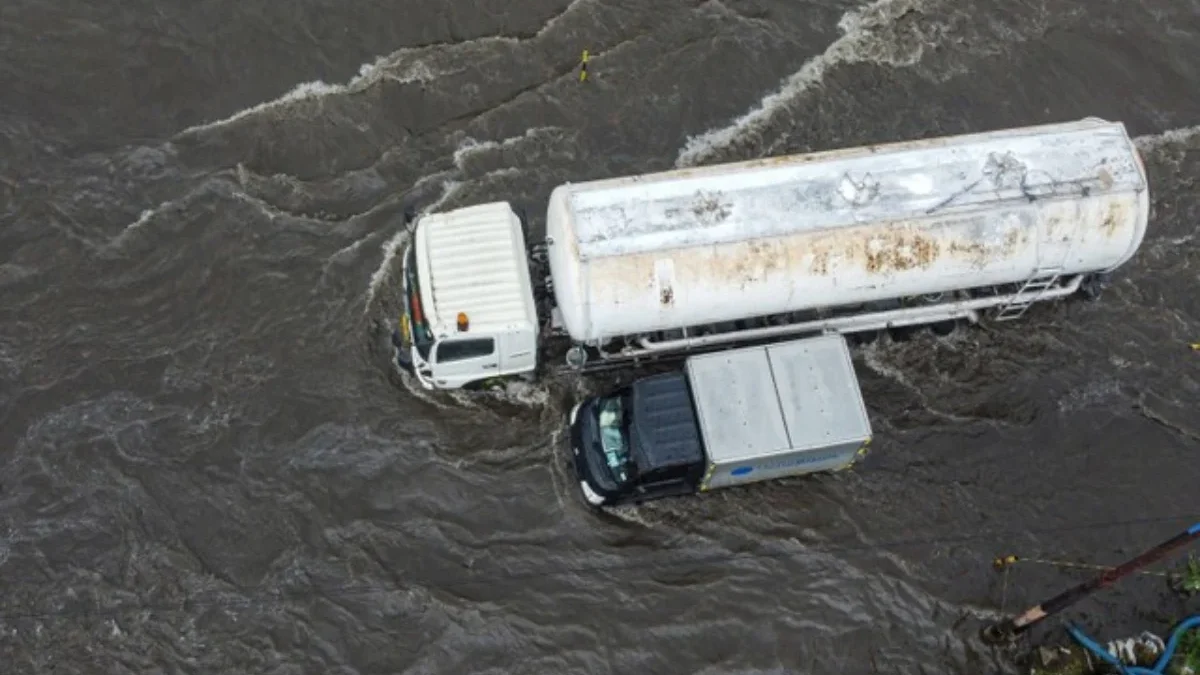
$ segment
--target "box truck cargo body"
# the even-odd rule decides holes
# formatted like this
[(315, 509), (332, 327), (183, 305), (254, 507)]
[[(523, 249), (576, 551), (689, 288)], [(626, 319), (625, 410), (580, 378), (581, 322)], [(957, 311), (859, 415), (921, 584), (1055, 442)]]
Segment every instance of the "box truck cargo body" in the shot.
[(547, 358), (564, 358), (571, 369), (583, 370), (824, 332), (863, 334), (906, 326), (976, 322), (987, 312), (996, 320), (1018, 319), (1032, 303), (1067, 297), (1079, 291), (1094, 297), (1109, 273), (1133, 257), (1143, 240), (1149, 216), (1148, 182), (1138, 151), (1122, 124), (1091, 118), (1078, 121), (830, 151), (560, 185), (549, 194), (543, 240), (530, 243), (522, 220), (508, 202), (497, 202), (422, 216), (410, 224), (414, 232), (405, 255), (405, 317), (396, 335), (401, 363), (428, 388), (454, 388), (499, 375), (530, 374)]
[(843, 468), (851, 465), (871, 439), (871, 427), (845, 339), (836, 333), (822, 336), (760, 346), (732, 349), (688, 357), (682, 370), (640, 378), (615, 391), (585, 399), (573, 408), (568, 419), (572, 460), (583, 497), (595, 507), (640, 502), (790, 476)]

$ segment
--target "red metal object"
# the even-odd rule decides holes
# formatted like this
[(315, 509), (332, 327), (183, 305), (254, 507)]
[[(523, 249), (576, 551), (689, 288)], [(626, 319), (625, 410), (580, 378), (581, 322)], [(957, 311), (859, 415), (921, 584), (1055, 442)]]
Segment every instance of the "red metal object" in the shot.
[(988, 626), (982, 631), (981, 638), (986, 643), (995, 644), (1013, 639), (1041, 620), (1074, 604), (1097, 590), (1110, 586), (1120, 579), (1163, 558), (1169, 553), (1184, 546), (1200, 537), (1200, 522), (1183, 532), (1116, 567), (1105, 571), (1099, 575), (1061, 593), (1046, 601), (1028, 609), (1016, 617)]

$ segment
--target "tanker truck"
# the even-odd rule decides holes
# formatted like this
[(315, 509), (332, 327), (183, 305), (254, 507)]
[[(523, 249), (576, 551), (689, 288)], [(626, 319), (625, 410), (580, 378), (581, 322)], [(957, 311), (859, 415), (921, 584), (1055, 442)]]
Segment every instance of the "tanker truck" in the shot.
[(867, 341), (882, 331), (912, 330), (923, 325), (943, 333), (961, 322), (1010, 321), (1021, 317), (1032, 304), (1080, 295), (1096, 297), (1113, 271), (1132, 258), (1143, 240), (1150, 212), (1146, 171), (1124, 124), (1088, 117), (1077, 121), (842, 149), (559, 185), (549, 194), (543, 239), (531, 242), (524, 211), (503, 200), (406, 218), (411, 235), (402, 257), (403, 311), (394, 338), (398, 363), (429, 389), (453, 389), (515, 376), (536, 378), (546, 364), (585, 373), (828, 332)]

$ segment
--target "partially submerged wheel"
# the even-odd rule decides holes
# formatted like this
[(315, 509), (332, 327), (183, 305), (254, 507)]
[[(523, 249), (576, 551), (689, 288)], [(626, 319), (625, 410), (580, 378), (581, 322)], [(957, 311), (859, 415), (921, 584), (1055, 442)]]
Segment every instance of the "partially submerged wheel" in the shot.
[(1084, 298), (1089, 301), (1093, 301), (1098, 299), (1107, 285), (1107, 279), (1104, 275), (1096, 274), (1086, 275), (1079, 288), (1078, 293)]
[(578, 369), (583, 367), (587, 361), (587, 355), (586, 350), (581, 346), (575, 345), (567, 350), (565, 358), (567, 366)]

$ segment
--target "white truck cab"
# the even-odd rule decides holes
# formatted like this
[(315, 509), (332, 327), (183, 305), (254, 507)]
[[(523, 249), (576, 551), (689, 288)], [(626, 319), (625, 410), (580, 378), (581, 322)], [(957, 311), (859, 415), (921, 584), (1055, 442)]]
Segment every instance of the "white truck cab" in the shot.
[(507, 202), (495, 202), (424, 216), (414, 223), (412, 236), (403, 256), (404, 309), (397, 334), (398, 362), (428, 389), (454, 389), (480, 384), (492, 378), (532, 372), (536, 367), (539, 329), (521, 220)]

